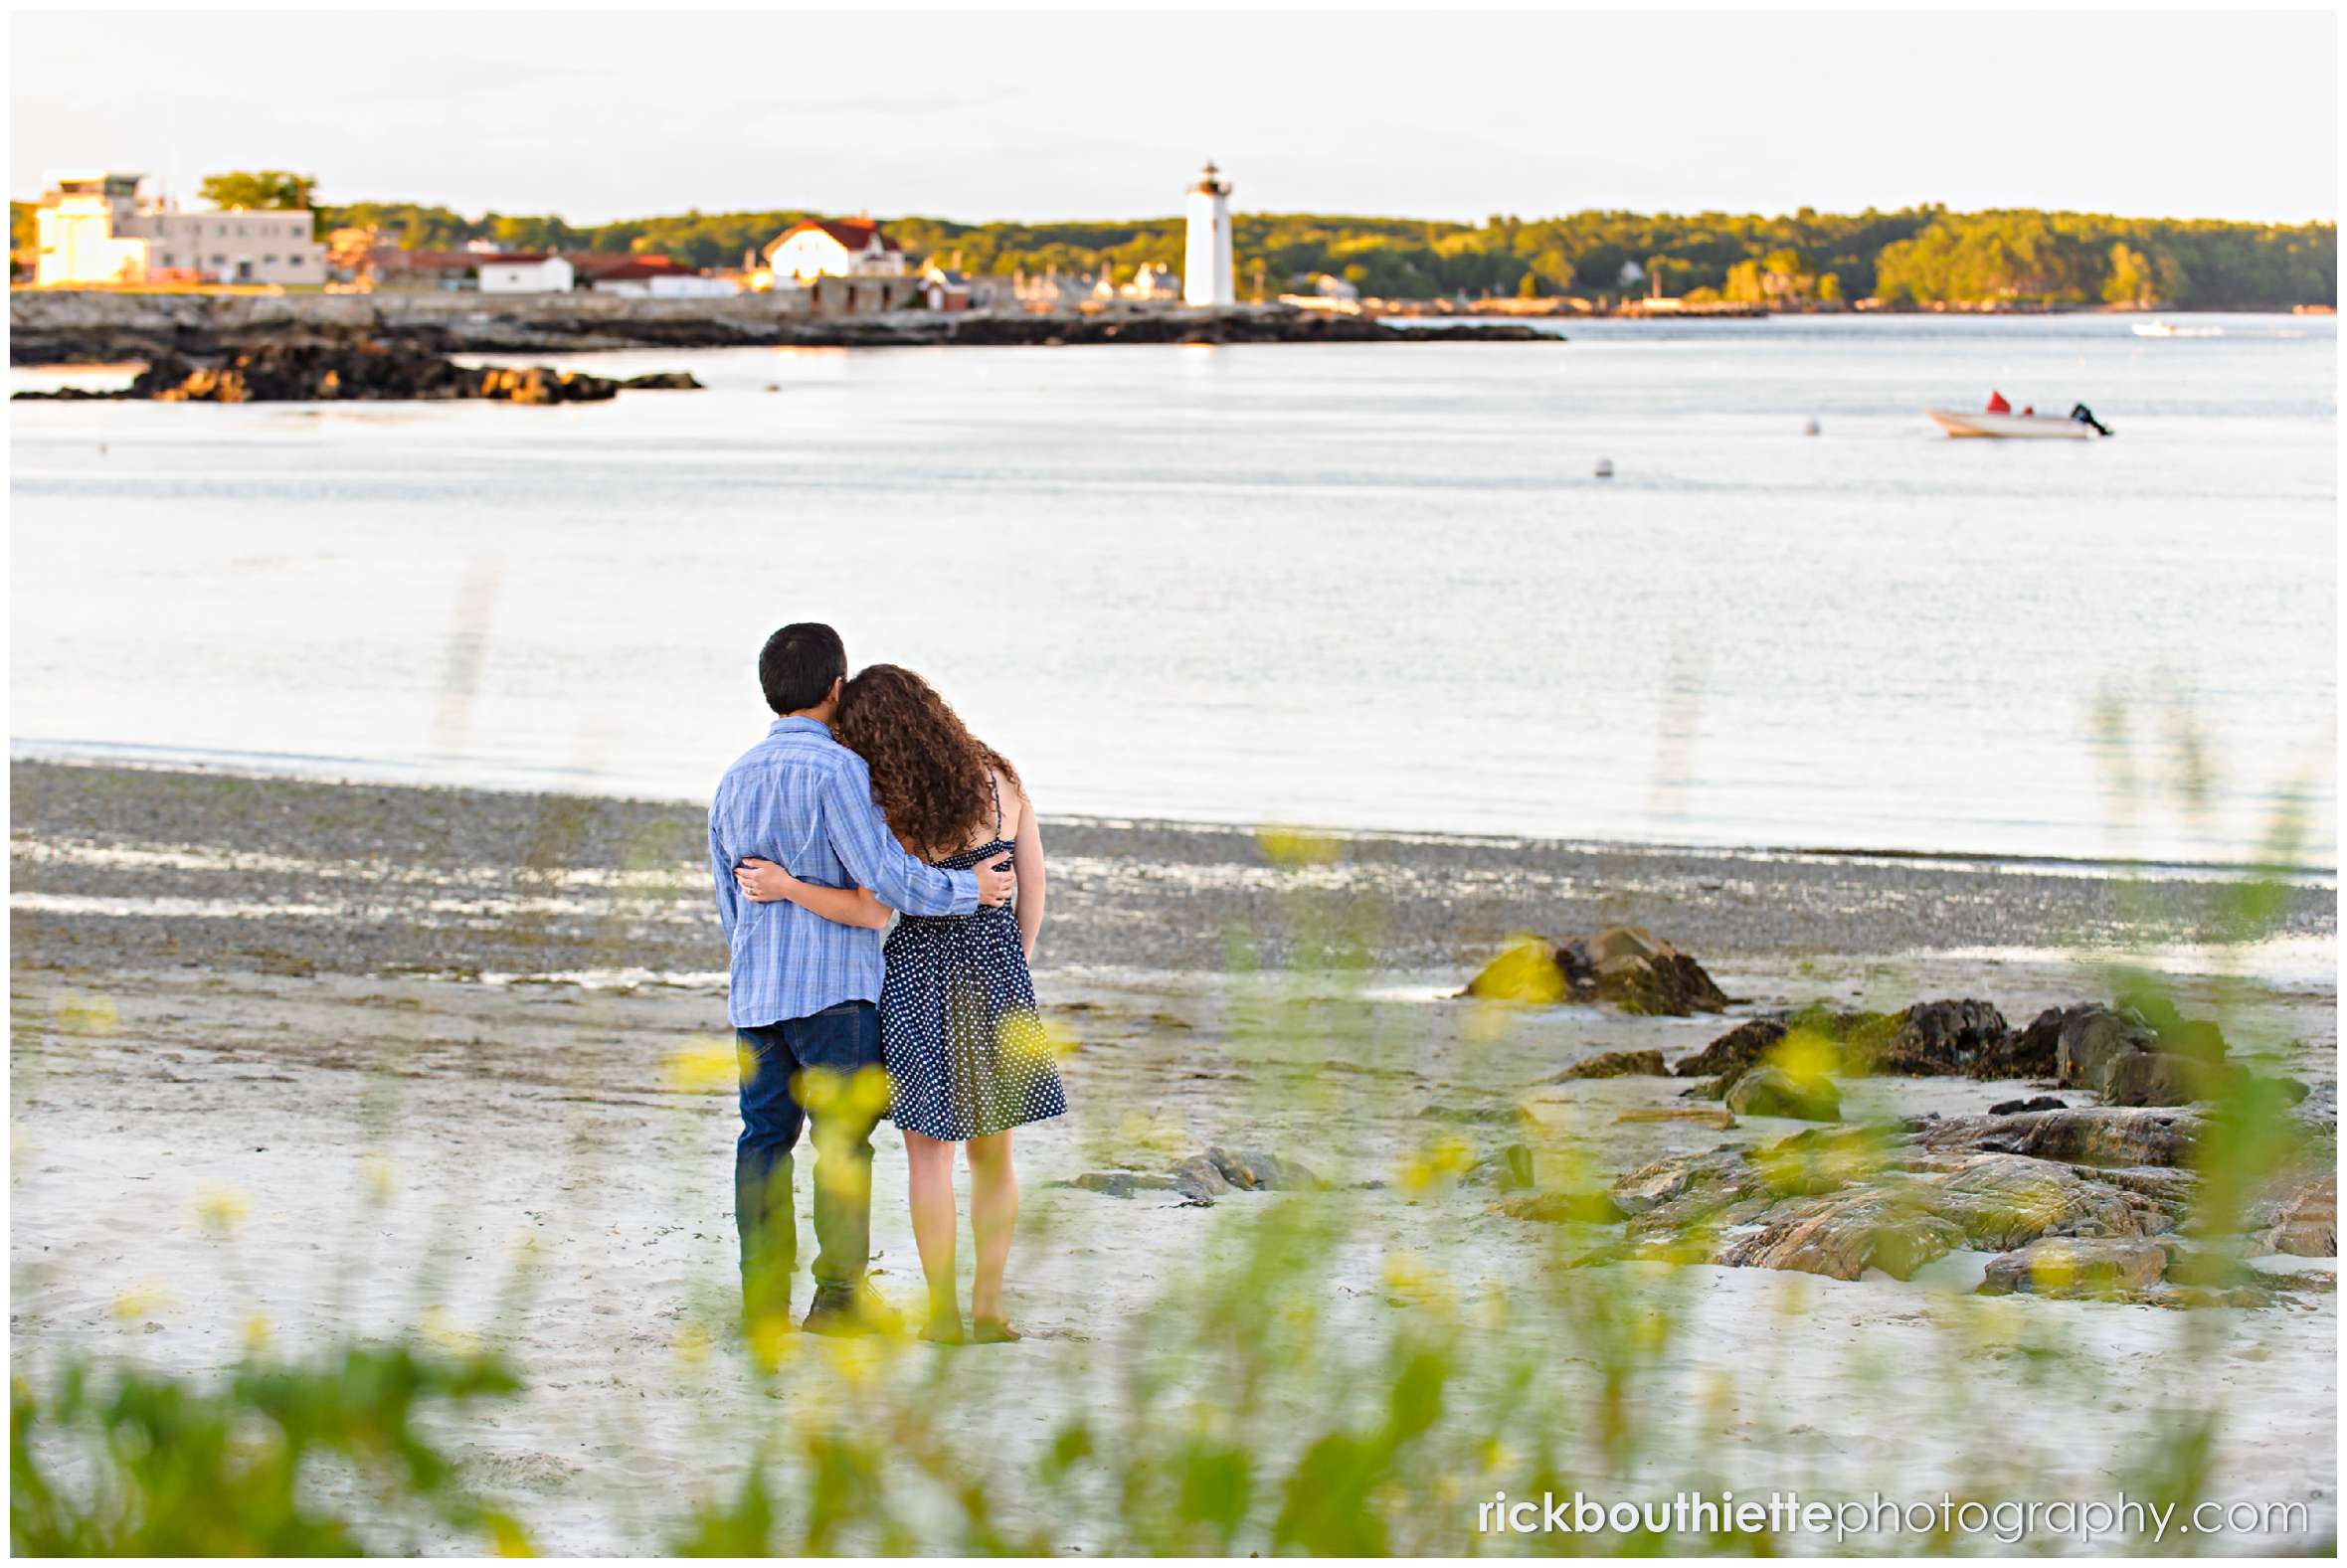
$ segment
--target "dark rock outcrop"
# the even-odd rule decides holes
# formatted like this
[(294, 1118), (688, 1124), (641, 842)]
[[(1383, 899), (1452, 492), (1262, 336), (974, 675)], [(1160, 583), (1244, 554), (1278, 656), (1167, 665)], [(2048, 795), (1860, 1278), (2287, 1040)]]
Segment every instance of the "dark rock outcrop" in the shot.
[(2047, 1008), (2023, 1028), (2011, 1030), (2003, 1040), (1986, 1050), (1976, 1063), (1972, 1075), (1982, 1079), (2053, 1078), (2057, 1073), (2058, 1047), (2062, 1029), (2072, 1014), (2085, 1010), (2080, 1008)]
[(1739, 1072), (1755, 1063), (1788, 1034), (1787, 1024), (1771, 1017), (1747, 1020), (1715, 1039), (1700, 1052), (1682, 1059), (1670, 1069), (1678, 1077), (1710, 1077)]
[(2122, 1055), (2156, 1049), (2157, 1035), (2141, 1019), (2098, 1004), (2067, 1010), (2058, 1035), (2056, 1077), (2062, 1085), (2100, 1095), (2112, 1062)]
[(2025, 1099), (2002, 1102), (1991, 1106), (1988, 1115), (1999, 1116), (2068, 1109), (2067, 1103), (2053, 1096), (2037, 1096)]
[[(212, 362), (198, 362), (169, 351), (156, 355), (124, 390), (99, 396), (128, 400), (207, 403), (494, 400), (530, 406), (606, 401), (616, 396), (624, 383), (607, 378), (546, 368), (463, 367), (422, 348), (364, 340), (336, 343), (268, 342)], [(699, 386), (688, 374), (636, 378), (628, 385)]]
[(1657, 1050), (1626, 1050), (1603, 1053), (1574, 1064), (1550, 1078), (1549, 1083), (1634, 1076), (1667, 1076), (1662, 1053)]
[(1677, 1016), (1723, 1011), (1729, 1000), (1696, 959), (1639, 928), (1613, 927), (1587, 937), (1570, 937), (1551, 945), (1536, 937), (1520, 938), (1473, 978), (1462, 993), (1469, 997), (1535, 1003), (1565, 1000), (1609, 1003), (1628, 1013)]
[(2085, 1006), (2065, 1012), (2057, 1041), (2056, 1076), (2061, 1083), (2095, 1094), (2112, 1106), (2179, 1106), (2215, 1098), (2239, 1082), (2239, 1072), (2226, 1062), (2226, 1042), (2214, 1022), (2184, 1019), (2165, 998), (2140, 993), (2119, 1007)]
[(1844, 1042), (1845, 1065), (1850, 1071), (1872, 1074), (1913, 1076), (1968, 1074), (2001, 1045), (2010, 1030), (2001, 1012), (1988, 1001), (1949, 999), (1918, 1003), (1898, 1015), (1889, 1031), (1862, 1027), (1851, 1032)]

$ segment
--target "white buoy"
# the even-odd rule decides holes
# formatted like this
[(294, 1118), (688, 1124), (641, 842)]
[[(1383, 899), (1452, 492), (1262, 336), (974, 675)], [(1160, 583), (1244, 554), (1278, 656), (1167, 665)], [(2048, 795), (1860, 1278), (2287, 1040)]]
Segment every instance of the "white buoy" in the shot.
[(1819, 422), (1814, 416), (1806, 421), (1803, 434), (1810, 436), (1818, 436), (1821, 433), (1821, 427)]
[(1601, 456), (1597, 461), (1594, 471), (1595, 477), (1603, 479), (1614, 477), (1614, 466), (1610, 458)]

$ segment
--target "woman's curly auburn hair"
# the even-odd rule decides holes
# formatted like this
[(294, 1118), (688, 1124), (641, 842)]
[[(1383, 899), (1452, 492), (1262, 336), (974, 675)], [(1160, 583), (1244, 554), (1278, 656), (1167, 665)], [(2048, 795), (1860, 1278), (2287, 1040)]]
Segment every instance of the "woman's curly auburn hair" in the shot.
[(1008, 761), (973, 736), (956, 712), (922, 677), (900, 666), (874, 663), (853, 676), (841, 688), (837, 717), (838, 739), (867, 762), (874, 795), (892, 830), (926, 860), (944, 859), (974, 844), (981, 829), (993, 821), (994, 797), (990, 787), (989, 771), (998, 773), (1013, 791), (1022, 787)]

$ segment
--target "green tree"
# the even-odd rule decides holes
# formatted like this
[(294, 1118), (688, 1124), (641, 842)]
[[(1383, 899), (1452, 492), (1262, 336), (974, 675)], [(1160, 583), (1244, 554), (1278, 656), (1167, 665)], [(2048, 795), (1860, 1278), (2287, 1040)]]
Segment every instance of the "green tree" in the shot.
[(2142, 253), (2122, 243), (2114, 243), (2109, 250), (2110, 271), (2101, 291), (2103, 301), (2116, 305), (2146, 308), (2156, 303), (2152, 265)]
[(201, 198), (224, 210), (305, 210), (311, 208), (316, 179), (284, 170), (234, 171), (205, 177), (198, 188)]

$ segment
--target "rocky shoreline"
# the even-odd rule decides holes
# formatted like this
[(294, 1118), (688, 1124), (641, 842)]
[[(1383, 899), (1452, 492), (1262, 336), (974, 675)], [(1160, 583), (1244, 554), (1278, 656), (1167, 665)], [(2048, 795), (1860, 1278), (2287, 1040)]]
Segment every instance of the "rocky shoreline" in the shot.
[[(1733, 1130), (1743, 1118), (1841, 1125), (1845, 1086), (1870, 1079), (1962, 1078), (2064, 1092), (1993, 1104), (1985, 1113), (1882, 1118), (1666, 1156), (1591, 1187), (1535, 1145), (1535, 1131), (1480, 1161), (1501, 1187), (1534, 1188), (1501, 1204), (1514, 1219), (1622, 1229), (1573, 1257), (1575, 1266), (1634, 1260), (1790, 1270), (1856, 1282), (1875, 1270), (1900, 1281), (1959, 1249), (1988, 1254), (1976, 1293), (2072, 1296), (2166, 1307), (2269, 1307), (2336, 1290), (2335, 1272), (2257, 1269), (2257, 1257), (2337, 1258), (2336, 1094), (2239, 1061), (2215, 1020), (2186, 1016), (2162, 990), (2146, 982), (2111, 1001), (2049, 1007), (2018, 1029), (1988, 1000), (1945, 997), (1890, 1013), (1817, 1004), (1753, 1016), (1668, 1067), (1660, 1050), (1611, 1051), (1574, 1064), (1549, 1082), (1702, 1079), (1673, 1097), (1721, 1103), (1712, 1131)], [(1593, 1001), (1639, 1015), (1723, 1012), (1727, 998), (1695, 958), (1644, 931), (1616, 928), (1555, 943), (1520, 942), (1483, 968), (1462, 995), (1507, 1008)], [(1660, 1107), (1620, 1112), (1621, 1121), (1669, 1119)], [(1541, 1188), (1543, 1168), (1562, 1166), (1566, 1176)]]
[(10, 362), (19, 366), (147, 362), (168, 355), (212, 361), (268, 346), (343, 347), (374, 340), (440, 355), (752, 346), (874, 347), (1490, 341), (1557, 343), (1559, 334), (1506, 321), (1403, 328), (1368, 318), (1270, 306), (1057, 314), (905, 311), (860, 318), (817, 319), (787, 312), (766, 295), (710, 299), (635, 299), (594, 294), (489, 296), (445, 293), (271, 296), (19, 289), (11, 292)]
[(140, 401), (209, 403), (488, 400), (530, 406), (609, 401), (625, 390), (702, 390), (702, 384), (687, 372), (663, 372), (617, 379), (541, 366), (469, 368), (412, 346), (360, 340), (346, 345), (267, 344), (200, 365), (174, 352), (163, 353), (147, 364), (124, 388), (96, 391), (73, 387), (13, 393), (12, 401)]

